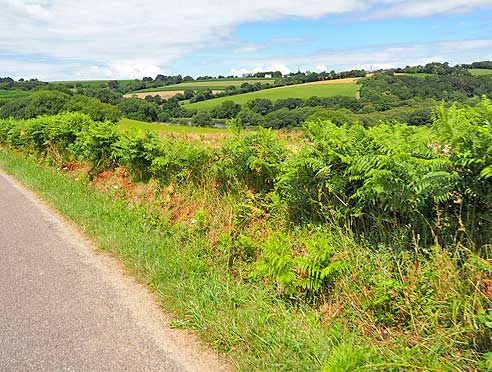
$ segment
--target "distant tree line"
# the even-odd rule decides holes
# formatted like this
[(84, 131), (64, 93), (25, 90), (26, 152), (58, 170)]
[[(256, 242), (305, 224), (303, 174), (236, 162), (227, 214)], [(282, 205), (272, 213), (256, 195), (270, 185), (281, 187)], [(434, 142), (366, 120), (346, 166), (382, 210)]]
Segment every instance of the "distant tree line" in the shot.
[(36, 79), (25, 80), (22, 78), (17, 81), (9, 77), (0, 77), (0, 90), (11, 90), (15, 89), (22, 90), (32, 90), (48, 84), (48, 83), (40, 81)]
[(479, 62), (474, 62), (470, 64), (461, 64), (460, 66), (464, 68), (471, 69), (492, 69), (492, 61), (477, 61)]
[(452, 66), (447, 62), (442, 63), (438, 62), (432, 62), (425, 65), (411, 66), (407, 66), (403, 68), (397, 68), (385, 70), (384, 71), (380, 70), (379, 72), (386, 72), (405, 73), (414, 74), (421, 73), (441, 75), (471, 76), (467, 68), (460, 65)]
[(34, 90), (30, 95), (14, 99), (3, 103), (0, 107), (0, 118), (7, 118), (12, 117), (18, 119), (25, 119), (34, 118), (43, 115), (54, 115), (63, 112), (81, 112), (90, 116), (93, 121), (104, 121), (109, 120), (115, 122), (119, 120), (122, 116), (121, 111), (115, 106), (109, 103), (104, 103), (98, 98), (88, 96), (76, 93), (64, 86), (47, 84)]

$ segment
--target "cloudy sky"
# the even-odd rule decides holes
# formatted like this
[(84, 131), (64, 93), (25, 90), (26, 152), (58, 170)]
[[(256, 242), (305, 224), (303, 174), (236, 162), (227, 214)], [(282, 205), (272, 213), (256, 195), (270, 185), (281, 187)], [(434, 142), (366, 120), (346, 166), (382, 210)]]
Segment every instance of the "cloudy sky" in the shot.
[(492, 0), (233, 0), (195, 0), (181, 1), (159, 0), (0, 0), (0, 75), (48, 80), (139, 78), (160, 73), (199, 75), (237, 74), (260, 70), (280, 70), (284, 72), (302, 70), (343, 70), (353, 68), (374, 68), (426, 63), (430, 61), (469, 62), (476, 60), (492, 60)]

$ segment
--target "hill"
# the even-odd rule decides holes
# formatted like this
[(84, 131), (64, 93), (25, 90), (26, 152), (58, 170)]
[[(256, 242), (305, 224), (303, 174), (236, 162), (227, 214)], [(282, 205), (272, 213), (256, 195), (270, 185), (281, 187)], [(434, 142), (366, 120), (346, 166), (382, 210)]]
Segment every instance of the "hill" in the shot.
[(188, 109), (204, 110), (208, 110), (219, 105), (225, 101), (232, 101), (239, 104), (243, 104), (258, 98), (265, 98), (274, 101), (279, 99), (292, 98), (309, 98), (313, 96), (328, 97), (337, 95), (354, 97), (359, 89), (355, 79), (341, 79), (339, 80), (333, 80), (302, 84), (288, 86), (269, 89), (248, 93), (232, 96), (218, 98), (194, 103), (186, 103), (182, 106)]

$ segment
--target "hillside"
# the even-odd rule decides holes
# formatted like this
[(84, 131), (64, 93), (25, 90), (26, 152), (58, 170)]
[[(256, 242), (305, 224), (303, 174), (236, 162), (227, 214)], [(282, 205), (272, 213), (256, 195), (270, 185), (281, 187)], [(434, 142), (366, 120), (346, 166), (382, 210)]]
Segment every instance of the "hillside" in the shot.
[(343, 96), (354, 97), (359, 88), (354, 79), (343, 79), (344, 82), (340, 82), (340, 80), (326, 81), (286, 86), (232, 96), (217, 98), (200, 102), (192, 103), (186, 103), (182, 106), (188, 109), (205, 110), (211, 109), (219, 105), (225, 101), (232, 101), (239, 104), (244, 104), (252, 100), (259, 98), (269, 99), (273, 101), (286, 98), (301, 98), (305, 99), (313, 96), (328, 97), (340, 95)]

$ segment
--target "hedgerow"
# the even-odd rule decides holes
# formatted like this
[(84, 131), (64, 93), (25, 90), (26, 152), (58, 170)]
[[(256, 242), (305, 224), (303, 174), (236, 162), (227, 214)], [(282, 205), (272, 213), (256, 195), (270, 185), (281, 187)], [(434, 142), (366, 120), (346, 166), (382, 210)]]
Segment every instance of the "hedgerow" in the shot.
[(335, 124), (328, 120), (312, 120), (305, 124), (305, 138), (289, 147), (269, 129), (234, 134), (217, 149), (136, 131), (120, 133), (112, 122), (97, 123), (81, 113), (69, 113), (26, 120), (0, 119), (0, 144), (55, 161), (59, 165), (72, 160), (88, 162), (94, 173), (123, 166), (139, 181), (153, 179), (163, 188), (173, 185), (217, 192), (217, 197), (235, 195), (236, 204), (226, 231), (212, 231), (208, 225), (215, 217), (202, 210), (197, 211), (189, 235), (210, 240), (210, 256), (226, 262), (230, 271), (239, 280), (265, 287), (275, 296), (289, 303), (312, 306), (313, 314), (323, 314), (330, 322), (319, 321), (333, 336), (332, 354), (318, 357), (327, 371), (342, 367), (390, 370), (415, 367), (451, 370), (487, 368), (490, 364), (492, 291), (492, 102), (485, 98), (475, 107), (435, 108), (432, 125), (416, 127), (396, 122), (383, 122), (368, 128), (358, 123)]

